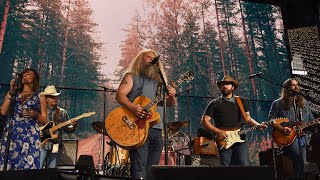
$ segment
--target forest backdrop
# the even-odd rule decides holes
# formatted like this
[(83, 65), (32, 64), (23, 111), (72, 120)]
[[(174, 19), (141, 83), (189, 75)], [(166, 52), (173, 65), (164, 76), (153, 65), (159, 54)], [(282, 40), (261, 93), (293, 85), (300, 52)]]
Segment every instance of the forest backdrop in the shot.
[[(141, 11), (137, 10), (127, 27), (122, 30), (127, 33), (120, 45), (122, 58), (119, 62), (119, 67), (115, 74), (118, 79), (112, 81), (120, 81), (127, 67), (138, 51), (144, 48), (155, 49), (161, 56), (160, 61), (165, 64), (165, 69), (170, 79), (177, 80), (180, 75), (190, 70), (194, 72), (196, 78), (188, 84), (184, 84), (178, 88), (178, 104), (167, 112), (168, 122), (189, 120), (191, 126), (183, 130), (194, 138), (199, 127), (199, 122), (205, 107), (210, 100), (221, 94), (215, 83), (228, 73), (241, 83), (235, 93), (246, 98), (249, 104), (252, 117), (260, 122), (266, 121), (271, 102), (279, 97), (280, 87), (260, 78), (247, 78), (250, 74), (261, 72), (264, 77), (274, 80), (281, 84), (291, 75), (285, 40), (285, 34), (281, 14), (279, 7), (268, 5), (236, 0), (143, 0)], [(0, 17), (2, 22), (0, 35), (4, 34), (0, 47), (0, 100), (4, 97), (9, 88), (8, 83), (19, 72), (28, 66), (37, 69), (41, 76), (41, 88), (53, 84), (62, 91), (59, 103), (61, 107), (66, 109), (72, 118), (85, 112), (94, 111), (98, 113), (94, 116), (82, 120), (75, 134), (71, 134), (68, 138), (84, 139), (98, 133), (91, 128), (91, 123), (95, 121), (102, 121), (113, 108), (119, 106), (114, 99), (114, 93), (110, 78), (105, 76), (101, 69), (104, 65), (100, 60), (103, 43), (99, 39), (99, 34), (96, 30), (97, 26), (92, 17), (93, 12), (87, 0), (0, 0)], [(252, 164), (258, 164), (258, 152), (271, 147), (268, 131), (264, 132), (256, 131), (249, 134), (251, 158)], [(188, 93), (184, 90), (192, 88)]]

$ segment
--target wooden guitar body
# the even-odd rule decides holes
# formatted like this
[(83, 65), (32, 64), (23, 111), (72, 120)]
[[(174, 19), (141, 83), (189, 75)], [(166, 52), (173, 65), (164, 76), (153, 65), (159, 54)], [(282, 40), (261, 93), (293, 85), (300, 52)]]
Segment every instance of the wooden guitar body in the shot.
[[(156, 112), (157, 106), (153, 106), (150, 110), (148, 114), (145, 118), (141, 119), (132, 114), (128, 109), (121, 107), (115, 109), (109, 113), (105, 121), (106, 130), (111, 139), (121, 147), (125, 149), (133, 149), (138, 147), (142, 145), (146, 140), (148, 133), (149, 127), (150, 127), (160, 122), (160, 113)], [(133, 104), (139, 104), (143, 107), (150, 103), (151, 101), (150, 99), (144, 96), (139, 96), (134, 100)]]
[[(297, 135), (295, 130), (294, 127), (290, 127), (291, 131), (292, 132), (288, 135), (286, 135), (282, 132), (274, 128), (272, 132), (272, 136), (275, 143), (280, 147), (287, 146), (293, 143)], [(278, 124), (279, 125), (284, 122), (289, 122), (289, 119), (287, 118), (280, 118), (282, 119), (278, 121), (274, 124)]]

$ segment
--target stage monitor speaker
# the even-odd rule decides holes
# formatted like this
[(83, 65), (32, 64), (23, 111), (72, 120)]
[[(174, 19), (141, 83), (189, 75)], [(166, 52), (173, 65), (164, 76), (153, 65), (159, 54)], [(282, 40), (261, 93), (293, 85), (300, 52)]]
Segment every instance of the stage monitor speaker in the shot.
[(63, 145), (61, 154), (58, 166), (74, 166), (76, 162), (77, 158), (78, 146), (78, 140), (65, 139), (64, 141), (63, 139)]
[(90, 175), (95, 174), (95, 169), (93, 159), (94, 158), (90, 155), (80, 155), (79, 159), (78, 160), (75, 165), (75, 169), (78, 170), (79, 174), (81, 174)]
[(150, 180), (175, 180), (179, 179), (184, 180), (207, 179), (216, 179), (223, 178), (223, 180), (233, 180), (237, 179), (254, 180), (273, 180), (275, 179), (273, 175), (272, 171), (269, 167), (265, 166), (233, 166), (225, 167), (227, 166), (214, 167), (210, 167), (204, 166), (206, 167), (182, 166), (162, 166), (156, 165), (158, 166), (152, 166), (150, 176)]
[(22, 170), (4, 171), (0, 171), (0, 179), (3, 180), (58, 180), (58, 169), (54, 168), (55, 169), (40, 169)]
[(186, 165), (199, 166), (206, 166), (213, 167), (220, 166), (220, 160), (219, 156), (205, 155), (186, 155), (185, 158), (185, 163)]
[[(78, 173), (71, 170), (68, 171), (64, 170), (59, 170), (59, 180), (80, 180), (78, 179), (87, 180), (91, 180), (92, 177), (88, 175), (81, 175)], [(114, 176), (100, 175), (94, 175), (94, 180), (134, 180), (134, 179), (127, 177)]]
[[(266, 165), (270, 167), (275, 174), (275, 169), (277, 174), (278, 179), (285, 179), (292, 176), (293, 174), (293, 166), (292, 162), (289, 157), (289, 156), (284, 155), (283, 153), (279, 154), (277, 148), (275, 148), (273, 154), (272, 149), (268, 149), (265, 151), (263, 151), (259, 152), (260, 165)], [(276, 167), (276, 169), (273, 168)], [(275, 159), (275, 163), (274, 161)]]

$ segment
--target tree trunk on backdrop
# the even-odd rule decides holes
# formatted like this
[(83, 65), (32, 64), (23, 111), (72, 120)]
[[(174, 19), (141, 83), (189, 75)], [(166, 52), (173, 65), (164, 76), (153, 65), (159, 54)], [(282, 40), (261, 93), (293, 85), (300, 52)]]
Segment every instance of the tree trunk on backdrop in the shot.
[(4, 14), (3, 16), (1, 25), (0, 30), (0, 55), (1, 53), (2, 47), (4, 39), (5, 31), (8, 17), (10, 6), (10, 0), (6, 0), (5, 5)]

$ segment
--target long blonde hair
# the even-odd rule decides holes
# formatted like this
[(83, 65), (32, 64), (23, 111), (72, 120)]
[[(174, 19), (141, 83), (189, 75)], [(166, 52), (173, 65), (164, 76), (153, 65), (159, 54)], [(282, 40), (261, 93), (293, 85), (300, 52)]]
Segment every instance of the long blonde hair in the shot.
[[(146, 66), (144, 66), (143, 61), (144, 57), (147, 53), (151, 52), (155, 54), (156, 57), (157, 55), (157, 54), (154, 50), (148, 49), (142, 49), (133, 60), (130, 65), (128, 69), (128, 72), (138, 76), (141, 75), (143, 75), (160, 82), (162, 82), (162, 80), (158, 72), (158, 67), (155, 65), (148, 67), (148, 69), (146, 69)], [(159, 68), (163, 75), (165, 80), (166, 85), (167, 83), (167, 78), (162, 64), (159, 60)], [(148, 72), (144, 72), (147, 70)]]

